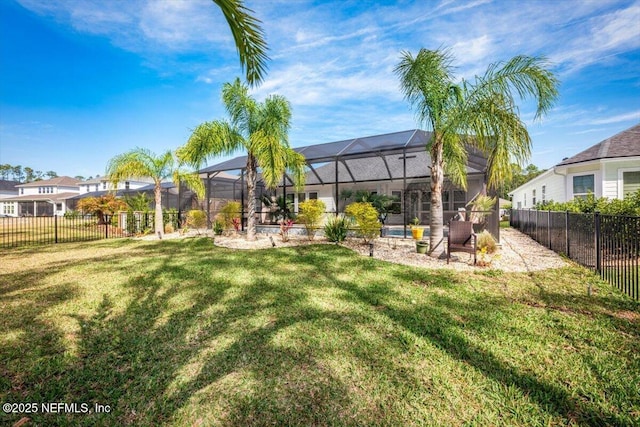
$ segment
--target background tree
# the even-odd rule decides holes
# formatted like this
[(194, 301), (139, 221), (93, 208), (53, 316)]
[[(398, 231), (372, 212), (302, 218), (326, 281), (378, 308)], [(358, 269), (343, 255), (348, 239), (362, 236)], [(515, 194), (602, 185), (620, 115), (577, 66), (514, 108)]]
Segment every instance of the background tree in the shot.
[(257, 180), (257, 169), (261, 168), (263, 182), (267, 188), (274, 189), (287, 171), (291, 176), (297, 189), (304, 185), (305, 171), (305, 158), (289, 147), (288, 134), (290, 126), (291, 111), (289, 102), (283, 96), (273, 95), (266, 98), (264, 102), (258, 102), (248, 95), (248, 87), (236, 79), (233, 84), (227, 83), (223, 86), (222, 95), (223, 102), (230, 117), (229, 121), (221, 120), (203, 123), (195, 129), (186, 144), (178, 149), (178, 158), (199, 168), (202, 162), (209, 158), (222, 155), (230, 155), (243, 149), (247, 152), (246, 175), (248, 202), (247, 240), (255, 240), (256, 228), (256, 202), (255, 191)]
[(177, 187), (183, 182), (201, 198), (204, 194), (204, 186), (198, 174), (181, 169), (172, 152), (167, 151), (158, 156), (149, 150), (141, 148), (137, 148), (131, 151), (116, 156), (109, 161), (106, 172), (110, 181), (114, 184), (115, 189), (119, 181), (135, 178), (150, 177), (154, 182), (154, 190), (155, 210), (154, 227), (160, 238), (164, 232), (162, 210), (161, 183), (170, 177)]
[(213, 0), (214, 3), (218, 5), (226, 19), (232, 33), (238, 51), (242, 69), (246, 71), (246, 79), (249, 84), (253, 86), (262, 81), (266, 70), (266, 63), (269, 58), (266, 54), (268, 48), (265, 40), (263, 31), (260, 25), (261, 21), (252, 16), (253, 11), (245, 7), (242, 0)]
[(510, 166), (512, 173), (510, 177), (506, 177), (504, 181), (499, 184), (498, 191), (499, 197), (505, 199), (509, 199), (509, 192), (531, 180), (541, 174), (545, 171), (530, 163), (524, 170), (518, 163), (512, 163)]
[(517, 56), (504, 63), (491, 64), (482, 77), (476, 76), (474, 82), (463, 81), (456, 83), (452, 65), (453, 58), (448, 50), (431, 50), (421, 49), (416, 56), (406, 51), (401, 54), (401, 60), (395, 69), (405, 97), (415, 110), (419, 121), (433, 132), (427, 147), (431, 160), (430, 174), (431, 200), (430, 231), (430, 254), (438, 257), (444, 253), (442, 188), (445, 172), (454, 184), (466, 190), (466, 173), (467, 153), (468, 147), (476, 147), (488, 156), (487, 175), (489, 188), (495, 188), (510, 175), (510, 166), (513, 161), (523, 164), (530, 156), (531, 140), (525, 125), (520, 118), (514, 94), (522, 100), (532, 96), (536, 102), (535, 119), (539, 119), (550, 110), (558, 94), (558, 81), (547, 67), (546, 59), (538, 57)]
[(58, 175), (55, 171), (50, 171), (52, 170), (45, 172), (44, 175), (49, 179), (55, 178), (59, 176)]
[(97, 197), (90, 197), (82, 199), (78, 202), (77, 208), (81, 211), (97, 215), (98, 220), (98, 224), (101, 225), (106, 223), (105, 215), (113, 215), (117, 212), (126, 209), (126, 202), (116, 198), (114, 194), (109, 193), (105, 195)]

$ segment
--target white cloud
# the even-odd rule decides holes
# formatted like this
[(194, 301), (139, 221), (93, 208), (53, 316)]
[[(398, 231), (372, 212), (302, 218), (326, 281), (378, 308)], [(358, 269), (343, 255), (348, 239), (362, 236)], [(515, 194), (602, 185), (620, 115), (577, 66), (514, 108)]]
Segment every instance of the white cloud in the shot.
[(598, 125), (618, 123), (630, 121), (639, 122), (640, 124), (640, 110), (630, 112), (608, 117), (604, 117), (599, 119), (590, 120), (589, 123), (593, 125)]

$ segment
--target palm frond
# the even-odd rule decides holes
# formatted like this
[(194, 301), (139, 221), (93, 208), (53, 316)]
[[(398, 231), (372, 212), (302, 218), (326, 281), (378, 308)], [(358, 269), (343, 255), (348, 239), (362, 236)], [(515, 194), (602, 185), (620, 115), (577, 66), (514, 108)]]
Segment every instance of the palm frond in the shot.
[(535, 119), (539, 119), (551, 109), (558, 97), (558, 91), (559, 81), (549, 68), (550, 64), (545, 57), (535, 57), (518, 55), (506, 62), (500, 62), (490, 65), (483, 77), (477, 77), (473, 92), (469, 92), (469, 99), (473, 100), (476, 96), (484, 97), (486, 93), (499, 93), (509, 97), (513, 97), (513, 90), (521, 100), (533, 97), (537, 104)]
[(204, 161), (214, 156), (223, 155), (229, 155), (244, 147), (244, 139), (230, 123), (223, 121), (214, 121), (200, 124), (192, 133), (187, 143), (176, 150), (176, 154), (179, 160), (192, 166), (199, 168)]
[(174, 170), (172, 178), (174, 183), (178, 186), (183, 183), (197, 195), (199, 199), (203, 198), (205, 194), (205, 187), (203, 181), (197, 173), (193, 172), (188, 172), (179, 168)]
[(260, 130), (251, 134), (250, 139), (250, 151), (256, 159), (262, 171), (262, 179), (268, 189), (273, 189), (278, 185), (286, 170), (286, 149), (275, 136), (264, 131)]
[(269, 59), (266, 53), (268, 49), (263, 30), (261, 26), (261, 21), (256, 18), (252, 15), (253, 11), (245, 7), (241, 0), (212, 0), (219, 6), (227, 21), (232, 33), (239, 54), (240, 60), (243, 70), (246, 70), (246, 78), (248, 83), (253, 86), (262, 81), (267, 69), (266, 63)]

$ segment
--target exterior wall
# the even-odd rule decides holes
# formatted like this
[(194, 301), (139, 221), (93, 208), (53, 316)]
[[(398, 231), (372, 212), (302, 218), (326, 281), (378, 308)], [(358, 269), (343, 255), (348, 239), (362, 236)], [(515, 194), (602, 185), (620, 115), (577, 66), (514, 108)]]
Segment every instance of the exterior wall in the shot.
[[(91, 181), (79, 182), (79, 194), (85, 194), (97, 191), (109, 191), (114, 190), (114, 186), (110, 181), (104, 180), (98, 182), (97, 180), (89, 180)], [(118, 182), (117, 190), (122, 190), (127, 189), (126, 184), (128, 182), (130, 186), (127, 188), (133, 190), (141, 188), (153, 183), (150, 179), (149, 181), (122, 181)]]
[(623, 172), (634, 171), (640, 171), (640, 156), (621, 159), (606, 159), (578, 165), (571, 165), (563, 167), (556, 167), (557, 174), (553, 172), (553, 168), (516, 189), (512, 193), (512, 207), (522, 209), (533, 208), (532, 199), (533, 190), (536, 190), (536, 201), (542, 201), (542, 186), (545, 185), (545, 200), (549, 201), (562, 202), (570, 201), (574, 198), (573, 187), (573, 178), (577, 176), (594, 175), (594, 197), (623, 198)]
[(594, 191), (593, 193), (596, 198), (602, 197), (603, 193), (603, 180), (601, 166), (598, 162), (594, 164), (591, 164), (567, 167), (566, 172), (567, 179), (566, 180), (566, 187), (565, 191), (566, 197), (566, 201), (574, 199), (575, 197), (573, 190), (574, 177), (588, 175), (594, 175)]
[(536, 196), (536, 203), (542, 201), (542, 187), (545, 187), (544, 200), (564, 201), (564, 195), (565, 191), (564, 184), (564, 176), (555, 175), (551, 168), (532, 180), (524, 184), (516, 189), (511, 193), (512, 197), (512, 207), (515, 209), (529, 209), (534, 207), (533, 200), (533, 195), (534, 189)]
[(640, 158), (629, 158), (603, 163), (603, 197), (624, 199), (623, 188), (623, 172), (640, 171)]
[(0, 198), (0, 217), (4, 216), (8, 216), (17, 217), (18, 215), (18, 203), (16, 202), (2, 202)]

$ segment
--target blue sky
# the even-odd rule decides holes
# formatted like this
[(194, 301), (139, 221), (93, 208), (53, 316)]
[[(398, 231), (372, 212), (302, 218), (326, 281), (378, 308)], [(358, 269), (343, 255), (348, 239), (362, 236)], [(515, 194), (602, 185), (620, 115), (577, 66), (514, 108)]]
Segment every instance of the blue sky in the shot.
[[(362, 1), (252, 0), (245, 3), (263, 23), (270, 50), (269, 71), (263, 84), (251, 92), (259, 100), (274, 92), (287, 97), (293, 107), (293, 124), (289, 137), (293, 147), (421, 127), (401, 94), (393, 71), (402, 51), (450, 47), (456, 59), (458, 77), (469, 79), (484, 72), (490, 63), (508, 59), (517, 54), (545, 55), (562, 82), (558, 104), (541, 123), (532, 123), (533, 111), (528, 103), (520, 108), (533, 140), (531, 163), (545, 169), (616, 133), (640, 122), (640, 1), (625, 0), (415, 1)], [(138, 146), (159, 152), (182, 145), (196, 126), (203, 121), (227, 118), (220, 99), (221, 85), (241, 75), (238, 58), (227, 24), (217, 7), (208, 0), (179, 1), (0, 0), (0, 164), (21, 165), (65, 175), (102, 175), (109, 158)]]

